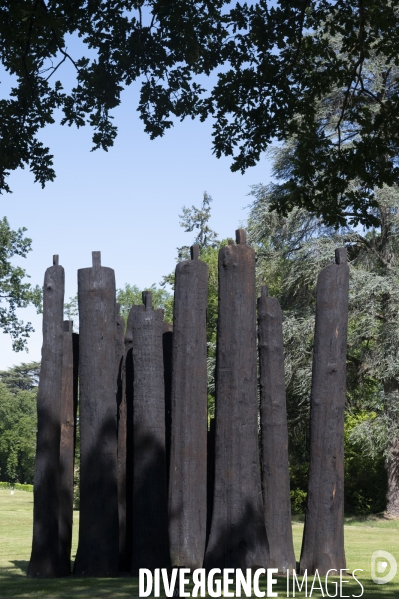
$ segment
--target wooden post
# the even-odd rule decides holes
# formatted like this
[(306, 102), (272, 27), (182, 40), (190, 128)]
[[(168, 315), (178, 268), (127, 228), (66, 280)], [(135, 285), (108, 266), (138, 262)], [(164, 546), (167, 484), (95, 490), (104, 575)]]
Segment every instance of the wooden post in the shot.
[(255, 254), (253, 249), (246, 244), (246, 231), (240, 228), (236, 233), (237, 245), (232, 241), (219, 251), (219, 299), (217, 335), (215, 481), (211, 530), (205, 560), (205, 568), (234, 568), (269, 567), (269, 554), (265, 526), (262, 499), (258, 437), (257, 373), (255, 284)]
[(115, 282), (114, 272), (111, 268), (101, 267), (100, 252), (93, 252), (93, 267), (78, 270), (78, 296), (80, 323), (80, 349), (79, 353), (80, 393), (81, 469), (79, 544), (73, 573), (79, 576), (115, 576), (118, 572), (119, 541), (118, 535), (117, 454), (117, 419), (115, 365), (115, 325), (116, 321)]
[(133, 384), (134, 380), (133, 361), (133, 329), (134, 311), (131, 309), (128, 317), (125, 334), (125, 365), (124, 374), (125, 376), (124, 389), (126, 401), (126, 493), (126, 554), (127, 558), (126, 565), (128, 571), (130, 571), (132, 551), (133, 513), (133, 415)]
[(34, 480), (34, 504), (32, 549), (28, 572), (29, 577), (54, 577), (58, 575), (58, 548), (59, 536), (58, 529), (59, 507), (59, 469), (60, 447), (62, 368), (63, 331), (64, 275), (64, 268), (58, 264), (58, 254), (53, 259), (53, 266), (46, 269), (43, 291), (43, 337), (41, 371), (37, 400), (38, 423), (37, 428), (37, 443)]
[(279, 569), (282, 574), (289, 569), (295, 569), (296, 565), (293, 544), (291, 520), (290, 489), (288, 455), (288, 431), (287, 427), (282, 320), (282, 313), (278, 300), (268, 296), (268, 290), (265, 285), (261, 290), (261, 296), (258, 300), (258, 321), (260, 384), (261, 431), (262, 459), (262, 481), (266, 529), (270, 552), (270, 567)]
[(71, 554), (73, 514), (74, 470), (75, 445), (76, 437), (76, 422), (78, 391), (78, 384), (79, 336), (73, 333), (73, 321), (63, 321), (63, 355), (62, 378), (61, 413), (60, 469), (59, 542), (59, 576), (67, 576), (71, 574)]
[(165, 397), (165, 439), (166, 457), (167, 479), (167, 489), (169, 486), (170, 453), (171, 441), (171, 401), (172, 379), (172, 360), (173, 338), (173, 327), (170, 323), (163, 321), (163, 349), (164, 371)]
[(116, 304), (116, 310), (117, 314), (116, 319), (116, 368), (115, 377), (117, 384), (117, 395), (116, 399), (117, 411), (118, 440), (117, 451), (118, 485), (118, 505), (119, 527), (119, 568), (122, 572), (128, 570), (128, 566), (126, 548), (126, 444), (127, 424), (126, 401), (126, 383), (125, 360), (125, 347), (124, 343), (125, 339), (124, 330), (125, 325), (123, 316), (120, 315), (120, 304)]
[(133, 441), (134, 445), (133, 456), (133, 545), (131, 569), (132, 574), (137, 575), (140, 568), (170, 568), (168, 533), (168, 522), (165, 439), (165, 403), (163, 353), (162, 337), (163, 333), (163, 310), (152, 309), (152, 293), (146, 290), (143, 294), (143, 305), (132, 306), (133, 358)]
[(214, 490), (215, 470), (215, 418), (211, 418), (207, 438), (207, 543), (209, 538), (211, 526), (212, 518)]
[(330, 568), (338, 570), (346, 568), (344, 544), (344, 414), (346, 383), (346, 363), (348, 307), (349, 273), (345, 248), (338, 248), (336, 252), (336, 263), (323, 268), (318, 278), (317, 289), (310, 418), (310, 461), (306, 515), (300, 563), (300, 569), (313, 574), (317, 568), (320, 575), (325, 575)]
[(207, 265), (198, 259), (199, 247), (194, 245), (191, 249), (191, 260), (181, 262), (176, 266), (173, 336), (172, 424), (169, 490), (169, 519), (170, 551), (172, 566), (194, 569), (202, 568), (206, 539), (207, 481), (207, 351), (206, 324), (207, 294)]

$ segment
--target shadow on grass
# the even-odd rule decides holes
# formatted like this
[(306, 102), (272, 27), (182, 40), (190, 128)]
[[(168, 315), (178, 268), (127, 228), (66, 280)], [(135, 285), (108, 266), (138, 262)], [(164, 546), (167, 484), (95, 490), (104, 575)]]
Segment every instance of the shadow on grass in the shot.
[[(0, 568), (0, 599), (78, 599), (125, 599), (138, 597), (138, 578), (124, 577), (111, 579), (107, 578), (78, 578), (72, 577), (53, 579), (29, 579), (20, 569), (18, 573), (13, 573), (8, 569)], [(330, 596), (360, 596), (364, 599), (396, 599), (399, 595), (399, 582), (393, 582), (383, 585), (374, 584), (371, 580), (359, 579), (364, 588), (364, 592), (361, 596), (361, 586), (347, 574), (341, 595), (339, 587), (339, 578), (329, 578), (328, 589)], [(304, 585), (301, 592), (296, 586), (294, 596), (292, 577), (290, 579), (288, 596), (302, 598), (312, 596), (316, 598), (322, 597), (317, 580), (311, 595), (313, 577), (309, 576), (306, 594)], [(278, 577), (277, 584), (273, 586), (273, 591), (278, 593), (279, 597), (287, 597), (287, 585), (285, 577)], [(260, 591), (266, 591), (266, 576), (260, 578)], [(14, 561), (16, 568), (27, 567), (27, 562)], [(327, 597), (324, 577), (321, 577), (324, 595)], [(165, 597), (163, 590), (161, 584), (161, 597)]]
[[(8, 569), (0, 568), (0, 599), (24, 599), (28, 598), (65, 599), (79, 598), (84, 599), (124, 599), (138, 597), (138, 578), (126, 578), (128, 577), (110, 579), (104, 578), (77, 578), (73, 576), (54, 579), (31, 579), (26, 577), (27, 562), (14, 562), (19, 571), (12, 572)], [(24, 567), (24, 572), (22, 575), (20, 563)]]

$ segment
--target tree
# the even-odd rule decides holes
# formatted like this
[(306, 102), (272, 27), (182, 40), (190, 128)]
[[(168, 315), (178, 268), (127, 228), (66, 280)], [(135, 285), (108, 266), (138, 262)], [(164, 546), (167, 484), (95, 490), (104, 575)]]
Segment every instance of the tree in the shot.
[[(273, 139), (283, 140), (296, 135), (299, 140), (294, 167), (295, 175), (277, 206), (284, 212), (299, 204), (323, 216), (331, 224), (342, 224), (346, 217), (365, 224), (376, 223), (374, 188), (399, 182), (397, 158), (399, 126), (396, 118), (399, 99), (397, 78), (392, 76), (392, 68), (398, 66), (399, 46), (399, 12), (394, 0), (361, 0), (355, 4), (349, 0), (284, 0), (234, 4), (227, 0), (181, 0), (171, 3), (160, 0), (109, 0), (70, 2), (62, 0), (7, 0), (0, 9), (1, 61), (15, 82), (10, 97), (1, 101), (0, 191), (10, 191), (6, 179), (11, 170), (28, 165), (37, 181), (43, 185), (55, 176), (50, 150), (38, 140), (39, 129), (53, 122), (56, 109), (63, 112), (61, 123), (80, 127), (88, 123), (94, 128), (93, 148), (110, 149), (116, 134), (111, 112), (121, 102), (121, 91), (137, 79), (143, 78), (138, 109), (147, 131), (152, 138), (163, 135), (176, 119), (194, 117), (214, 119), (214, 153), (233, 156), (233, 170), (244, 170), (258, 161)], [(339, 103), (330, 105), (335, 121), (334, 136), (327, 135), (318, 117), (320, 99), (339, 91)], [(370, 86), (368, 78), (368, 62), (373, 52), (385, 66), (385, 76), (376, 87)], [(59, 77), (65, 61), (71, 62), (76, 70), (76, 84), (70, 92), (66, 92)], [(67, 43), (71, 35), (80, 36), (91, 58), (70, 56)], [(215, 71), (218, 83), (206, 91), (204, 77)], [(349, 182), (358, 179), (358, 187), (348, 190)]]
[(6, 370), (0, 371), (0, 380), (10, 391), (15, 393), (18, 390), (29, 390), (27, 391), (37, 390), (40, 376), (40, 362), (32, 362), (30, 363), (23, 363)]
[[(388, 476), (387, 512), (396, 514), (399, 495), (396, 453), (397, 449), (399, 396), (398, 392), (399, 364), (396, 358), (399, 351), (399, 328), (397, 317), (399, 306), (399, 272), (396, 260), (399, 248), (396, 233), (399, 223), (399, 189), (384, 187), (375, 191), (381, 225), (365, 235), (348, 227), (337, 230), (326, 226), (321, 219), (302, 208), (295, 208), (287, 218), (270, 209), (273, 202), (273, 194), (281, 193), (277, 185), (254, 187), (252, 191), (255, 197), (249, 220), (249, 239), (256, 245), (258, 253), (257, 272), (258, 284), (270, 283), (271, 293), (280, 299), (284, 315), (285, 366), (292, 464), (298, 485), (302, 485), (308, 459), (308, 427), (315, 304), (316, 278), (321, 269), (333, 260), (335, 247), (347, 245), (350, 264), (350, 282), (347, 369), (347, 445), (352, 441), (352, 465), (356, 462), (353, 454), (360, 451), (359, 439), (363, 440), (361, 454), (370, 467), (368, 479), (362, 468), (363, 483), (367, 482), (369, 494), (371, 475), (376, 476), (375, 488), (384, 489), (384, 482), (372, 458), (380, 459), (385, 453)], [(346, 498), (347, 506), (359, 510), (373, 502), (373, 507), (382, 505), (369, 496), (354, 497), (359, 491), (351, 480), (352, 495)], [(275, 152), (275, 167), (280, 169), (290, 158), (290, 145), (285, 145)], [(346, 463), (347, 473), (354, 472)]]
[(26, 228), (20, 228), (15, 231), (10, 228), (7, 218), (5, 216), (0, 222), (0, 329), (3, 329), (3, 333), (9, 334), (12, 340), (13, 351), (20, 351), (26, 348), (27, 339), (30, 333), (34, 330), (30, 322), (26, 323), (18, 319), (16, 310), (32, 304), (36, 306), (39, 313), (41, 309), (41, 290), (37, 285), (34, 289), (28, 282), (24, 281), (25, 277), (29, 277), (24, 269), (13, 265), (12, 260), (15, 256), (26, 257), (31, 248), (31, 239), (24, 236)]
[[(117, 290), (116, 295), (116, 302), (120, 304), (120, 312), (125, 321), (126, 326), (127, 320), (130, 310), (133, 305), (142, 304), (142, 291), (145, 289), (141, 289), (136, 285), (125, 284), (125, 287)], [(172, 323), (173, 317), (173, 297), (166, 289), (159, 287), (154, 283), (145, 290), (152, 291), (152, 300), (154, 309), (161, 308), (165, 310), (164, 319)], [(69, 299), (65, 304), (64, 309), (65, 318), (69, 320), (76, 320), (75, 331), (78, 326), (79, 311), (78, 310), (78, 299), (77, 295)]]
[(0, 478), (7, 482), (17, 482), (33, 484), (35, 451), (36, 447), (36, 397), (40, 365), (36, 363), (28, 363), (0, 372)]

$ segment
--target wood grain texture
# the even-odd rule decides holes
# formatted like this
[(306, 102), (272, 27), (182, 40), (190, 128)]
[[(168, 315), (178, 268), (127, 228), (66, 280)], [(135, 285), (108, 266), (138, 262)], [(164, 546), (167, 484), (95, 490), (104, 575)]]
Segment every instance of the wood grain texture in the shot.
[(81, 459), (79, 544), (73, 573), (79, 576), (115, 576), (118, 572), (119, 550), (119, 537), (117, 478), (117, 420), (115, 362), (116, 309), (115, 294), (115, 278), (113, 269), (100, 266), (98, 253), (93, 252), (93, 267), (78, 270), (78, 297), (80, 324), (80, 349), (79, 354)]
[(59, 576), (67, 576), (71, 574), (71, 555), (73, 512), (74, 470), (75, 445), (76, 437), (76, 421), (78, 394), (79, 335), (73, 333), (73, 321), (64, 321), (63, 346), (62, 383), (61, 409), (60, 471), (59, 524)]
[(195, 569), (202, 567), (206, 540), (207, 496), (207, 353), (206, 322), (208, 269), (206, 264), (198, 259), (198, 251), (196, 247), (192, 251), (193, 260), (181, 261), (176, 268), (173, 333), (172, 421), (169, 491), (169, 521), (170, 551), (172, 566)]
[(37, 438), (34, 483), (34, 506), (32, 551), (27, 576), (43, 578), (58, 576), (58, 546), (59, 538), (58, 529), (59, 507), (59, 470), (60, 448), (63, 335), (64, 269), (58, 265), (58, 256), (54, 256), (54, 265), (46, 270), (43, 289), (43, 336), (41, 372), (37, 398)]
[(284, 360), (282, 314), (278, 299), (268, 296), (266, 287), (262, 287), (261, 296), (258, 300), (258, 341), (260, 380), (261, 440), (262, 454), (262, 483), (266, 529), (270, 552), (270, 567), (277, 568), (283, 573), (288, 569), (295, 569), (296, 565), (292, 536), (290, 490), (288, 454), (288, 436), (284, 371)]
[(344, 543), (344, 414), (346, 383), (346, 364), (349, 274), (345, 248), (339, 248), (336, 252), (336, 264), (332, 264), (323, 269), (318, 277), (317, 288), (311, 399), (310, 426), (310, 459), (307, 506), (300, 564), (301, 571), (307, 569), (308, 573), (313, 573), (317, 568), (320, 575), (325, 575), (328, 570), (334, 568), (338, 570), (346, 567)]
[[(217, 335), (215, 477), (213, 508), (210, 536), (205, 559), (205, 568), (234, 568), (269, 567), (269, 554), (264, 519), (261, 484), (258, 438), (257, 371), (255, 288), (255, 251), (244, 243), (231, 243), (219, 251), (219, 298)], [(240, 230), (237, 234), (237, 241), (245, 242), (245, 234)]]
[(152, 309), (150, 292), (144, 292), (143, 297), (145, 304), (132, 307), (133, 367), (133, 528), (131, 574), (138, 575), (139, 568), (168, 568), (170, 564), (169, 553), (165, 437), (165, 401), (163, 351), (163, 310)]

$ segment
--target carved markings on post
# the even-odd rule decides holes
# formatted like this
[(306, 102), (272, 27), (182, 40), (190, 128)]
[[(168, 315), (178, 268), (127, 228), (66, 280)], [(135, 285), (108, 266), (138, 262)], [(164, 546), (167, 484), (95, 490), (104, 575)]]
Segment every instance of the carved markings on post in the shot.
[(71, 555), (73, 512), (74, 470), (74, 464), (76, 433), (76, 420), (78, 393), (78, 384), (79, 336), (73, 332), (73, 321), (63, 321), (63, 355), (62, 378), (61, 413), (60, 469), (59, 526), (59, 576), (67, 576), (71, 574)]
[(63, 317), (64, 287), (64, 268), (58, 265), (58, 254), (53, 259), (53, 266), (46, 270), (43, 291), (43, 338), (41, 372), (37, 400), (38, 425), (34, 485), (34, 514), (32, 550), (28, 573), (32, 577), (54, 577), (58, 575), (59, 509), (59, 481), (61, 390), (62, 386)]
[(198, 259), (198, 246), (193, 246), (191, 250), (192, 259), (180, 262), (176, 268), (173, 335), (172, 424), (169, 491), (169, 520), (170, 550), (172, 566), (195, 569), (202, 568), (206, 539), (207, 481), (206, 465), (207, 445), (207, 350), (206, 327), (207, 292), (207, 265)]
[(133, 363), (133, 501), (133, 543), (131, 572), (137, 575), (139, 568), (168, 568), (170, 564), (169, 555), (168, 530), (165, 441), (165, 397), (162, 334), (163, 336), (163, 310), (152, 309), (152, 293), (147, 291), (143, 293), (143, 305), (132, 306), (131, 312)]
[(344, 547), (343, 511), (344, 489), (344, 416), (346, 381), (346, 363), (349, 274), (345, 248), (338, 248), (336, 252), (336, 262), (323, 269), (318, 278), (317, 287), (311, 401), (310, 460), (307, 507), (300, 565), (301, 571), (307, 569), (309, 573), (318, 569), (320, 575), (325, 575), (329, 569), (334, 568), (338, 570), (346, 567)]
[(215, 478), (213, 509), (210, 537), (205, 558), (205, 568), (233, 568), (268, 567), (269, 555), (263, 512), (258, 443), (256, 324), (255, 295), (255, 251), (246, 244), (245, 231), (241, 229), (236, 232), (237, 245), (231, 242), (219, 251), (219, 300), (217, 340)]
[(293, 544), (291, 520), (290, 490), (288, 456), (288, 436), (284, 371), (284, 358), (282, 320), (282, 314), (278, 299), (268, 296), (267, 286), (261, 288), (261, 296), (258, 300), (258, 321), (260, 385), (261, 433), (262, 457), (262, 481), (266, 529), (270, 552), (270, 567), (275, 568), (284, 573), (288, 569), (295, 569), (296, 565)]
[(83, 576), (112, 576), (117, 574), (119, 550), (118, 532), (117, 459), (117, 423), (115, 367), (115, 331), (116, 315), (114, 270), (101, 266), (100, 252), (93, 252), (93, 267), (78, 270), (78, 297), (80, 321), (80, 350), (79, 354), (80, 388), (81, 474), (79, 543), (74, 570), (75, 574)]

